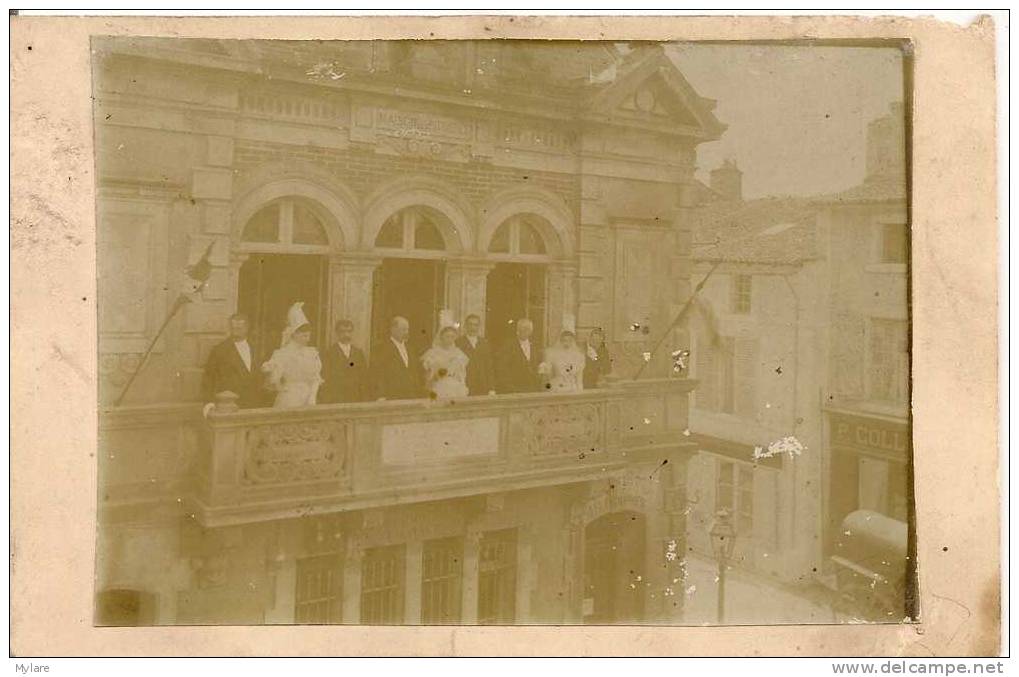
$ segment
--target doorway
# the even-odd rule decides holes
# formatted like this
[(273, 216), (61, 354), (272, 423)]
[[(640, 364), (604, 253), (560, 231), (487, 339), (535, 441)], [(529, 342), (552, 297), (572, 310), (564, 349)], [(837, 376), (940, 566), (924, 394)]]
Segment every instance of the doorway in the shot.
[(515, 322), (522, 317), (530, 318), (534, 324), (533, 341), (539, 345), (545, 345), (546, 266), (542, 264), (503, 262), (495, 265), (488, 277), (486, 293), (486, 336), (494, 346), (499, 346), (512, 339), (515, 334)]
[(249, 341), (255, 354), (266, 360), (275, 349), (280, 347), (282, 333), (287, 321), (287, 313), (293, 302), (304, 301), (304, 313), (313, 325), (313, 341), (320, 346), (324, 344), (326, 318), (324, 301), (327, 297), (327, 257), (320, 255), (268, 254), (254, 253), (241, 265), (238, 283), (238, 312), (248, 315), (250, 327)]
[(645, 566), (646, 545), (645, 541), (646, 519), (641, 513), (626, 511), (603, 515), (585, 528), (584, 559), (583, 619), (585, 623), (598, 624), (639, 622), (644, 618), (645, 581), (649, 573)]
[(410, 325), (409, 347), (413, 354), (420, 355), (431, 346), (440, 310), (443, 306), (445, 297), (445, 262), (433, 259), (385, 258), (375, 272), (373, 280), (372, 331), (372, 350), (382, 341), (388, 340), (390, 320), (395, 316), (405, 317)]

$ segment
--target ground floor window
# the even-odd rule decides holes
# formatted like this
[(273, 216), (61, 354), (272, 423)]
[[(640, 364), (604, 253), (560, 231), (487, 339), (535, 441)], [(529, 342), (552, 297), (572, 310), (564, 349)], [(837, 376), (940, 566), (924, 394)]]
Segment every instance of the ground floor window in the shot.
[(365, 551), (362, 563), (361, 624), (401, 624), (404, 620), (405, 545), (370, 548)]
[(479, 546), (478, 607), (478, 623), (483, 624), (508, 624), (514, 622), (516, 606), (517, 548), (517, 534), (515, 528), (485, 533), (482, 537)]
[(342, 559), (336, 555), (326, 555), (299, 559), (297, 564), (295, 607), (295, 622), (299, 624), (321, 624), (338, 623), (342, 621)]
[(715, 507), (716, 512), (723, 509), (727, 510), (731, 516), (738, 535), (747, 536), (753, 533), (753, 468), (748, 464), (719, 460), (716, 480)]
[(462, 538), (448, 538), (424, 542), (422, 554), (422, 622), (428, 624), (447, 624), (458, 623), (461, 618), (461, 591), (463, 548)]

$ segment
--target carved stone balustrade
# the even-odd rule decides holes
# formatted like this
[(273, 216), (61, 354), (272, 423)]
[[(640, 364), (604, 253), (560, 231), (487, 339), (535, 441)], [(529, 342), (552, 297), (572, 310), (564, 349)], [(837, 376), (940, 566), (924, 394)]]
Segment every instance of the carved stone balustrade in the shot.
[(198, 454), (196, 485), (190, 509), (204, 526), (218, 526), (578, 482), (603, 477), (634, 463), (656, 464), (691, 449), (687, 435), (687, 397), (695, 382), (681, 378), (618, 383), (606, 388), (572, 394), (541, 393), (468, 398), (452, 401), (392, 401), (320, 406), (286, 410), (260, 409), (209, 413)]

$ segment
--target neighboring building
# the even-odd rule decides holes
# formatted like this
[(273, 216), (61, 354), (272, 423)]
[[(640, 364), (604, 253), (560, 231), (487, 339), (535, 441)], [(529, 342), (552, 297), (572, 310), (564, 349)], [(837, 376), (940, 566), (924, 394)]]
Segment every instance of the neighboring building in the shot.
[[(702, 292), (701, 313), (691, 323), (691, 376), (698, 381), (691, 408), (691, 437), (700, 447), (688, 470), (688, 541), (695, 551), (711, 557), (708, 531), (718, 508), (731, 510), (737, 530), (737, 565), (793, 582), (832, 581), (830, 560), (843, 533), (842, 520), (855, 510), (866, 509), (908, 523), (912, 504), (909, 389), (908, 219), (902, 106), (895, 103), (888, 115), (870, 123), (867, 141), (867, 174), (864, 183), (834, 195), (814, 199), (770, 198), (744, 201), (739, 197), (739, 169), (730, 161), (711, 173), (711, 188), (697, 187), (703, 205), (694, 211), (694, 285), (710, 274)], [(754, 449), (792, 435), (806, 448), (801, 454), (754, 460)]]
[[(621, 51), (602, 44), (530, 45), (511, 42), (310, 42), (146, 39), (100, 39), (94, 43), (101, 388), (97, 605), (99, 623), (561, 623), (675, 620), (684, 598), (669, 589), (682, 570), (665, 555), (671, 542), (684, 549), (688, 379), (675, 377), (667, 351), (648, 362), (640, 380), (630, 384), (647, 351), (691, 292), (690, 230), (682, 216), (693, 192), (696, 146), (721, 134), (711, 102), (697, 95), (658, 46)], [(237, 309), (254, 318), (256, 353), (275, 347), (286, 308), (301, 299), (324, 346), (338, 317), (353, 319), (357, 343), (370, 352), (393, 314), (408, 316), (418, 347), (430, 342), (440, 308), (481, 315), (489, 338), (504, 339), (511, 320), (526, 314), (537, 323), (537, 343), (556, 337), (562, 317), (573, 314), (581, 331), (604, 326), (619, 384), (576, 395), (540, 394), (471, 399), (447, 408), (418, 401), (235, 411), (224, 401), (204, 420), (198, 392), (203, 363)], [(211, 246), (209, 286), (172, 318), (140, 373), (141, 356), (175, 303), (184, 272)], [(119, 407), (112, 404), (137, 371), (131, 391)], [(685, 327), (677, 328), (670, 343), (688, 343)]]
[(832, 270), (830, 289), (832, 315), (828, 385), (825, 404), (827, 437), (830, 450), (828, 500), (825, 513), (826, 549), (830, 553), (839, 535), (842, 518), (856, 509), (868, 509), (907, 523), (912, 505), (909, 376), (909, 215), (906, 192), (904, 115), (901, 104), (895, 104), (888, 115), (873, 122), (868, 129), (867, 176), (863, 184), (824, 199), (821, 228), (827, 235)]
[[(712, 557), (708, 532), (718, 509), (730, 511), (737, 533), (735, 566), (795, 582), (809, 582), (820, 561), (818, 514), (821, 509), (821, 463), (823, 444), (819, 400), (823, 375), (826, 312), (823, 286), (817, 283), (826, 276), (826, 258), (816, 237), (816, 208), (808, 199), (769, 198), (752, 200), (718, 199), (697, 210), (694, 228), (694, 283), (708, 278), (700, 295), (700, 311), (692, 322), (691, 376), (698, 381), (691, 408), (691, 436), (700, 449), (688, 470), (689, 544), (700, 554)], [(792, 435), (807, 449), (799, 455), (755, 458), (755, 450)], [(711, 173), (713, 187), (722, 175), (726, 186), (738, 185), (738, 170), (732, 162)]]

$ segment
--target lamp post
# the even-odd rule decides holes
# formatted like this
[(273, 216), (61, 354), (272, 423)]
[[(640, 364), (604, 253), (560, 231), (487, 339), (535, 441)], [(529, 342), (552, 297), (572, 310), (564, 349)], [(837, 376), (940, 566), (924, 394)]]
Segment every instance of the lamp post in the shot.
[(718, 563), (717, 624), (724, 624), (724, 613), (726, 570), (727, 561), (732, 557), (734, 551), (736, 534), (728, 510), (723, 508), (717, 511), (715, 520), (710, 529), (710, 533), (712, 548)]

